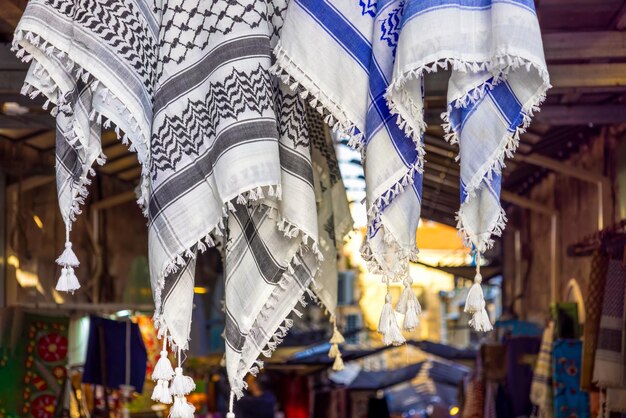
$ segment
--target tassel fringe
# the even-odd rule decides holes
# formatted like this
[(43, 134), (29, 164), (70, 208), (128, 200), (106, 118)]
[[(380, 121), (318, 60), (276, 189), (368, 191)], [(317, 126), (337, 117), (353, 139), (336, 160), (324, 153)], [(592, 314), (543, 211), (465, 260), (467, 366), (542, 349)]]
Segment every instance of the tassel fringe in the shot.
[(192, 378), (188, 376), (183, 375), (183, 371), (182, 367), (178, 367), (175, 369), (175, 373), (170, 389), (170, 394), (177, 396), (183, 396), (188, 394), (195, 390), (196, 385)]
[(382, 310), (378, 328), (378, 332), (382, 335), (384, 344), (387, 345), (400, 345), (407, 342), (402, 334), (394, 311), (391, 304), (391, 296), (389, 292), (389, 285), (388, 285), (387, 293), (385, 297), (385, 303)]
[(74, 270), (72, 267), (63, 267), (62, 271), (57, 283), (56, 288), (57, 291), (68, 292), (72, 294), (81, 287)]
[(195, 408), (192, 404), (188, 402), (184, 396), (176, 396), (174, 400), (174, 404), (170, 411), (169, 418), (194, 418)]
[(479, 332), (487, 332), (492, 330), (493, 328), (485, 308), (486, 304), (483, 292), (481, 285), (482, 281), (482, 277), (480, 273), (480, 269), (481, 257), (479, 252), (476, 253), (476, 273), (473, 284), (468, 293), (464, 310), (467, 313), (473, 314), (469, 322), (470, 327)]

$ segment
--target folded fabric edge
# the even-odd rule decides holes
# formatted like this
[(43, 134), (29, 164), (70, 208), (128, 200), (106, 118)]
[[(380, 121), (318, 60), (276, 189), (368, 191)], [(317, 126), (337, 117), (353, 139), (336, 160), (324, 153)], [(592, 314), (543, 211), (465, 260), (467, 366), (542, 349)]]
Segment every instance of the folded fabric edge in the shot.
[[(228, 216), (229, 211), (235, 211), (234, 203), (263, 205), (267, 207), (269, 217), (275, 221), (277, 229), (282, 232), (285, 237), (291, 239), (298, 238), (300, 246), (290, 261), (284, 274), (295, 274), (295, 268), (299, 263), (297, 256), (305, 251), (312, 251), (318, 265), (323, 261), (323, 256), (319, 249), (317, 240), (280, 214), (278, 209), (269, 204), (268, 198), (280, 199), (282, 194), (281, 185), (267, 185), (253, 188), (224, 203), (221, 218), (210, 230), (195, 243), (182, 250), (165, 264), (158, 278), (158, 288), (154, 290), (155, 300), (155, 312), (153, 318), (159, 337), (169, 334), (170, 344), (175, 348), (187, 349), (188, 341), (176, 341), (172, 339), (165, 322), (162, 313), (162, 293), (165, 287), (165, 278), (186, 265), (185, 259), (196, 257), (196, 253), (191, 249), (196, 248), (201, 253), (216, 245), (215, 242), (225, 235), (224, 219)], [(270, 357), (272, 353), (282, 341), (293, 323), (286, 315), (270, 337), (264, 342), (265, 350), (261, 351), (266, 357)], [(242, 397), (245, 384), (243, 377), (248, 373), (258, 373), (263, 366), (263, 361), (257, 360), (251, 365), (240, 363), (240, 370), (235, 380), (238, 385), (232, 388), (238, 398)], [(290, 311), (301, 317), (302, 313), (296, 309), (299, 301), (303, 306), (307, 306), (302, 297), (294, 302), (294, 306)], [(262, 309), (273, 310), (272, 300), (268, 300)], [(278, 283), (279, 286), (285, 286), (282, 278)], [(254, 357), (258, 357), (262, 353), (258, 352)]]
[[(104, 128), (115, 127), (116, 137), (133, 152), (137, 151), (138, 157), (141, 167), (141, 185), (138, 189), (137, 203), (147, 217), (147, 182), (149, 182), (149, 164), (148, 160), (149, 138), (142, 137), (137, 120), (132, 114), (103, 82), (88, 72), (82, 64), (76, 62), (69, 53), (60, 49), (49, 40), (45, 40), (33, 30), (23, 30), (17, 29), (10, 48), (23, 63), (30, 63), (34, 59), (38, 78), (49, 81), (54, 88), (52, 91), (43, 91), (25, 81), (21, 93), (34, 99), (37, 95), (42, 94), (46, 96), (47, 100), (43, 107), (46, 111), (50, 102), (54, 105), (50, 110), (51, 116), (56, 117), (59, 106), (63, 107), (68, 91), (62, 91), (61, 87), (51, 75), (48, 69), (51, 64), (46, 58), (55, 57), (68, 63), (67, 71), (73, 73), (76, 78), (86, 82), (93, 81), (91, 88), (94, 95), (98, 94), (110, 101), (114, 101), (117, 105), (117, 114), (105, 115), (93, 109), (89, 116), (91, 121), (97, 120)], [(81, 213), (80, 208), (88, 194), (87, 187), (91, 182), (86, 175), (74, 184), (74, 196), (67, 223), (75, 220), (76, 215)], [(74, 124), (73, 129), (74, 137), (67, 142), (71, 147), (81, 140), (78, 136), (80, 131)], [(107, 157), (102, 153), (95, 161), (100, 165), (104, 165)], [(92, 167), (84, 167), (83, 171), (94, 177), (95, 173)], [(120, 130), (122, 126), (131, 129)], [(121, 122), (125, 119), (126, 123)]]
[[(345, 111), (308, 76), (291, 58), (279, 42), (274, 50), (277, 62), (269, 69), (293, 90), (298, 91), (301, 97), (312, 107), (323, 116), (325, 121), (333, 131), (337, 131), (343, 136), (348, 138), (348, 145), (364, 154), (365, 139), (364, 134), (347, 116)], [(385, 237), (385, 242), (401, 249), (395, 252), (399, 253), (404, 266), (410, 260), (416, 260), (418, 251), (416, 247), (408, 248), (402, 248), (395, 238), (383, 224), (380, 218), (384, 207), (392, 203), (395, 197), (404, 191), (404, 188), (412, 184), (414, 174), (423, 172), (425, 150), (421, 141), (421, 136), (425, 129), (425, 123), (422, 130), (412, 131), (410, 136), (415, 144), (419, 159), (406, 170), (388, 189), (375, 199), (368, 211), (372, 227), (382, 226)], [(381, 273), (385, 270), (376, 259), (367, 241), (362, 248), (362, 252), (369, 265), (370, 270)], [(404, 127), (406, 133), (409, 127)], [(402, 123), (399, 118), (398, 123)]]
[(270, 67), (270, 72), (280, 78), (290, 89), (299, 93), (301, 98), (307, 102), (314, 109), (323, 116), (324, 120), (333, 131), (338, 131), (342, 136), (347, 137), (349, 146), (357, 150), (363, 151), (364, 145), (364, 135), (361, 129), (358, 128), (354, 122), (349, 119), (345, 110), (315, 83), (291, 58), (279, 42), (273, 51), (277, 61)]
[[(500, 174), (504, 164), (505, 157), (512, 157), (519, 144), (520, 135), (524, 133), (531, 122), (534, 112), (540, 111), (539, 107), (546, 97), (547, 90), (551, 87), (548, 73), (544, 66), (538, 64), (530, 59), (517, 55), (498, 53), (487, 61), (477, 62), (454, 58), (444, 58), (428, 63), (417, 65), (392, 81), (385, 96), (391, 109), (400, 113), (400, 118), (413, 118), (424, 114), (405, 111), (406, 107), (419, 109), (403, 91), (403, 87), (411, 80), (422, 77), (424, 73), (434, 73), (440, 69), (467, 72), (485, 71), (492, 74), (492, 79), (477, 86), (452, 102), (441, 116), (446, 140), (452, 144), (458, 143), (458, 136), (451, 126), (449, 118), (452, 109), (464, 107), (481, 99), (487, 91), (492, 89), (506, 79), (508, 72), (524, 68), (528, 71), (532, 69), (536, 70), (543, 83), (534, 95), (522, 107), (523, 122), (502, 139), (497, 149), (466, 186), (468, 196), (456, 215), (457, 227), (466, 246), (474, 245), (479, 252), (483, 252), (494, 245), (490, 235), (501, 235), (506, 223), (506, 215), (503, 209), (490, 227), (489, 237), (482, 236), (488, 234), (476, 234), (468, 229), (463, 216), (463, 208), (472, 201), (483, 180), (492, 178), (493, 174)], [(420, 126), (424, 119), (410, 122), (415, 126)]]

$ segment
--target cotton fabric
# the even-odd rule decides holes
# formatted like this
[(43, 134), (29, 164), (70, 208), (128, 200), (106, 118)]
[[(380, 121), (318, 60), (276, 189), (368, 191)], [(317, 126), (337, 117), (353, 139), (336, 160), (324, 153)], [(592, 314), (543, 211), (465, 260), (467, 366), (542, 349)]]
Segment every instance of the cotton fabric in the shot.
[(554, 417), (561, 418), (574, 417), (585, 418), (590, 416), (590, 412), (589, 397), (588, 393), (580, 389), (580, 370), (582, 351), (582, 343), (577, 340), (558, 339), (554, 342), (552, 362), (554, 395)]
[(506, 218), (499, 204), (500, 170), (505, 156), (511, 156), (523, 131), (549, 86), (541, 39), (533, 2), (525, 0), (506, 2), (462, 2), (446, 0), (427, 2), (416, 0), (359, 1), (293, 0), (288, 10), (283, 35), (275, 50), (278, 60), (274, 70), (288, 83), (297, 88), (334, 128), (344, 135), (354, 147), (361, 149), (364, 157), (369, 225), (363, 255), (369, 262), (369, 269), (392, 280), (406, 277), (409, 261), (416, 258), (415, 233), (420, 212), (422, 192), (421, 188), (424, 150), (422, 138), (424, 131), (422, 74), (444, 68), (453, 69), (448, 91), (448, 109), (443, 116), (449, 140), (460, 142), (461, 178), (461, 207), (459, 213), (459, 225), (467, 244), (482, 252), (492, 244), (491, 234), (500, 234)]
[(626, 270), (620, 260), (611, 260), (609, 263), (604, 294), (597, 347), (595, 354), (595, 363), (593, 373), (593, 380), (599, 387), (624, 387), (624, 368), (626, 348), (624, 343), (625, 329), (625, 313), (624, 306), (626, 286)]
[(154, 323), (176, 348), (187, 349), (190, 331), (196, 256), (208, 247), (218, 245), (225, 259), (226, 363), (232, 389), (241, 396), (244, 375), (259, 368), (253, 364), (262, 351), (269, 356), (287, 332), (291, 321), (283, 322), (310, 285), (323, 257), (318, 247), (318, 230), (316, 204), (306, 113), (302, 98), (270, 73), (272, 48), (277, 44), (287, 0), (183, 1), (151, 0), (91, 0), (80, 4), (69, 0), (32, 0), (18, 26), (14, 46), (19, 55), (32, 63), (25, 85), (25, 94), (45, 94), (57, 110), (57, 185), (61, 210), (69, 230), (85, 198), (94, 162), (104, 163), (99, 134), (111, 125), (137, 154), (143, 170), (137, 199), (148, 219), (150, 270), (156, 309)]
[(530, 398), (537, 412), (534, 416), (541, 418), (545, 418), (552, 417), (554, 413), (553, 408), (552, 377), (552, 354), (554, 338), (554, 323), (550, 322), (543, 332), (540, 349), (534, 371), (531, 385)]

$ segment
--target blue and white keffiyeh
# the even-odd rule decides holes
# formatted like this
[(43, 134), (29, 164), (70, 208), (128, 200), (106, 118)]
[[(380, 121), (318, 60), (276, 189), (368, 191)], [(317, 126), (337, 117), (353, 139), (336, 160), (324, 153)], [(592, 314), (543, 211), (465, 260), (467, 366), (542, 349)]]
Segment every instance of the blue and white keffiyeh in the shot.
[[(530, 122), (532, 114), (545, 96), (549, 83), (538, 22), (532, 0), (334, 0), (293, 0), (289, 7), (280, 43), (275, 50), (278, 60), (275, 70), (325, 115), (329, 125), (349, 136), (352, 146), (363, 148), (369, 223), (364, 255), (374, 272), (382, 273), (387, 281), (407, 278), (407, 263), (416, 256), (415, 235), (421, 204), (421, 175), (424, 151), (422, 141), (424, 130), (423, 74), (445, 69), (451, 69), (446, 112), (442, 115), (447, 140), (459, 143), (461, 171), (461, 205), (458, 214), (458, 225), (466, 243), (480, 254), (493, 245), (492, 234), (501, 234), (506, 218), (499, 202), (501, 178), (504, 156), (511, 156), (519, 141), (519, 136)], [(471, 313), (484, 312), (484, 301), (479, 286), (471, 291), (467, 308)], [(475, 328), (488, 330), (483, 317), (474, 319)]]

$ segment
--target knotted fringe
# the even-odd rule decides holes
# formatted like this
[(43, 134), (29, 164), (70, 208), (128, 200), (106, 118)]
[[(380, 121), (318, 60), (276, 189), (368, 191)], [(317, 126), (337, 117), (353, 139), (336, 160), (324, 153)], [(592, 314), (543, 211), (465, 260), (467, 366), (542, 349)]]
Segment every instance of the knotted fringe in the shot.
[[(77, 267), (81, 264), (72, 249), (72, 244), (68, 239), (65, 244), (65, 248), (61, 255), (56, 259), (56, 263), (61, 266), (66, 267)], [(69, 230), (66, 234), (69, 239)]]
[(387, 292), (385, 298), (385, 302), (381, 314), (378, 327), (378, 331), (382, 336), (384, 345), (400, 345), (406, 342), (398, 324), (396, 316), (391, 304), (391, 296), (389, 292), (389, 282), (387, 282)]
[(413, 331), (419, 323), (419, 317), (423, 311), (417, 297), (412, 289), (412, 279), (409, 275), (404, 282), (405, 286), (395, 309), (399, 313), (404, 314), (403, 330), (408, 331)]
[[(114, 125), (117, 136), (124, 144), (129, 146), (130, 151), (136, 151), (141, 165), (141, 186), (139, 190), (137, 203), (141, 206), (143, 214), (147, 217), (147, 189), (146, 185), (150, 179), (150, 170), (148, 162), (149, 150), (149, 135), (142, 135), (139, 122), (125, 105), (123, 100), (118, 97), (99, 79), (86, 70), (71, 52), (63, 50), (66, 46), (53, 45), (34, 32), (18, 28), (13, 37), (11, 49), (22, 62), (27, 63), (33, 62), (35, 66), (34, 74), (47, 88), (44, 92), (29, 83), (24, 83), (21, 93), (34, 98), (43, 93), (47, 99), (43, 107), (46, 110), (50, 104), (54, 105), (50, 110), (51, 116), (56, 117), (60, 111), (68, 115), (73, 114), (73, 109), (68, 104), (68, 97), (74, 92), (62, 91), (62, 86), (58, 84), (50, 74), (49, 67), (56, 65), (56, 62), (64, 63), (65, 70), (73, 74), (77, 82), (81, 80), (85, 84), (91, 83), (90, 88), (94, 96), (106, 102), (113, 111), (107, 110), (107, 114), (95, 109), (89, 114), (89, 119), (96, 122), (106, 129)], [(72, 204), (69, 213), (69, 217), (72, 222), (80, 211), (79, 206), (84, 203), (84, 199), (88, 193), (86, 187), (91, 182), (85, 174), (72, 184), (73, 194)], [(84, 135), (75, 120), (73, 128), (74, 138), (67, 138), (69, 145), (73, 146), (80, 141), (79, 135)], [(39, 61), (28, 51), (34, 47), (48, 59)], [(100, 165), (104, 164), (106, 156), (102, 155), (95, 161)], [(89, 168), (90, 175), (95, 175), (93, 169)], [(123, 126), (124, 133), (119, 132)], [(84, 167), (84, 172), (89, 167)]]
[(332, 368), (334, 371), (338, 371), (343, 370), (344, 366), (341, 352), (339, 348), (339, 344), (345, 343), (345, 339), (339, 331), (336, 324), (336, 318), (333, 314), (332, 320), (333, 326), (333, 333), (330, 340), (331, 346), (329, 351), (328, 356), (335, 359)]
[(476, 252), (476, 273), (473, 284), (468, 293), (465, 305), (464, 311), (473, 315), (468, 324), (475, 330), (481, 332), (491, 331), (493, 328), (492, 326), (485, 308), (486, 305), (483, 292), (481, 285), (482, 281), (482, 277), (480, 273), (480, 269), (481, 257), (479, 252)]

